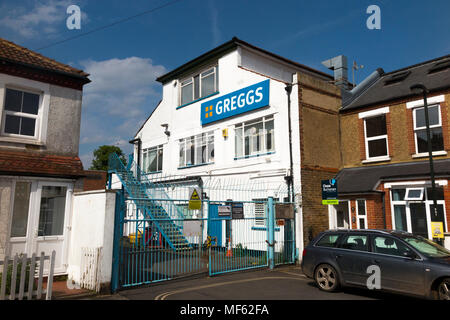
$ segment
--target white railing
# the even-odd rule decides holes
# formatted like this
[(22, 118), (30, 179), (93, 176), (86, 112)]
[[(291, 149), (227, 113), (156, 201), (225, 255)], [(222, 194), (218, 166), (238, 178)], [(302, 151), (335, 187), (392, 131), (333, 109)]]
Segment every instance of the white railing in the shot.
[[(0, 300), (16, 300), (14, 299), (22, 300), (26, 298), (29, 300), (34, 299), (42, 299), (43, 287), (44, 265), (45, 260), (50, 260), (50, 264), (46, 289), (46, 300), (51, 300), (52, 294), (53, 278), (56, 252), (52, 251), (52, 256), (45, 256), (43, 251), (38, 258), (35, 253), (29, 259), (26, 254), (16, 254), (12, 260), (7, 256), (0, 263), (3, 267), (0, 289)], [(9, 290), (6, 290), (9, 276), (11, 277)], [(18, 293), (16, 288), (19, 281)], [(26, 286), (28, 284), (27, 291), (25, 293)], [(39, 271), (35, 271), (37, 267)], [(34, 289), (37, 284), (36, 291)]]

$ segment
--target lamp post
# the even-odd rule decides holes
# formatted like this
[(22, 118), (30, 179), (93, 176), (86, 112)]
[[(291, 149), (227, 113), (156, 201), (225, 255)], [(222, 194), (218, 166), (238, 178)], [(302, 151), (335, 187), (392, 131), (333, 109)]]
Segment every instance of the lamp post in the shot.
[[(429, 122), (429, 117), (427, 101), (427, 95), (428, 91), (426, 87), (422, 84), (415, 84), (410, 87), (411, 91), (415, 93), (423, 93), (424, 107), (425, 121), (426, 125), (427, 143), (429, 157), (430, 173), (432, 189), (433, 208), (431, 216), (431, 221), (437, 221), (438, 215), (437, 208), (437, 204), (435, 183), (434, 168), (432, 154), (431, 132)], [(441, 244), (440, 239), (432, 239)]]

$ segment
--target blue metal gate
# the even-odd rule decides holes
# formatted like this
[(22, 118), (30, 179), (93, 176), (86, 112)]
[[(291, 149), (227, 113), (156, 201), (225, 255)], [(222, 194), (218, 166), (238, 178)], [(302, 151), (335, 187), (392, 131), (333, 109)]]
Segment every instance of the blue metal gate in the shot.
[[(294, 262), (293, 222), (289, 222), (288, 226), (275, 226), (274, 200), (269, 197), (261, 199), (235, 202), (231, 201), (213, 201), (206, 197), (201, 200), (201, 209), (189, 210), (189, 196), (173, 193), (180, 186), (173, 184), (159, 184), (143, 173), (135, 163), (130, 163), (127, 168), (114, 153), (109, 159), (110, 173), (118, 176), (123, 188), (117, 191), (113, 261), (112, 290), (173, 279), (201, 273), (212, 275), (253, 268), (272, 267), (277, 264)], [(239, 208), (239, 215), (235, 215), (231, 208)]]

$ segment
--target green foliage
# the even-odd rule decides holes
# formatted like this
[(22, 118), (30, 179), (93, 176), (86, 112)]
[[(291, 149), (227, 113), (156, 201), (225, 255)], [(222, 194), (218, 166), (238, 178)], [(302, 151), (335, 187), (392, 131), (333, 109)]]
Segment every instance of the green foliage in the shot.
[(118, 147), (117, 146), (103, 145), (94, 150), (93, 154), (94, 156), (91, 167), (88, 169), (93, 170), (103, 170), (107, 171), (108, 169), (108, 163), (109, 155), (112, 153), (116, 153), (124, 164), (126, 166), (127, 161), (125, 155), (122, 150)]
[[(7, 275), (6, 282), (6, 290), (5, 294), (10, 296), (11, 292), (11, 284), (13, 269), (13, 264), (10, 260), (10, 262), (8, 265)], [(17, 264), (15, 293), (18, 294), (19, 292), (22, 267), (22, 255), (20, 255), (18, 264)], [(28, 259), (26, 267), (25, 272), (24, 293), (28, 291), (29, 278), (30, 274), (30, 265), (31, 263)], [(0, 273), (0, 286), (1, 288), (2, 277), (2, 273)]]

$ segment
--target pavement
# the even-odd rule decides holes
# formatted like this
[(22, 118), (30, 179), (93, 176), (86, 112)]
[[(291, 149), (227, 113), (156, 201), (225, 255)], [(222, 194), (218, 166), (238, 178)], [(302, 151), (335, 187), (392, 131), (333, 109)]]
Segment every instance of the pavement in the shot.
[(194, 277), (161, 282), (141, 287), (123, 290), (115, 294), (100, 295), (83, 297), (80, 299), (93, 300), (284, 300), (405, 300), (409, 300), (414, 298), (371, 290), (352, 288), (346, 288), (334, 293), (329, 293), (319, 290), (313, 280), (306, 277), (302, 272), (300, 266), (296, 265), (280, 266), (272, 270), (268, 269), (257, 269), (228, 273), (212, 277), (203, 274)]

